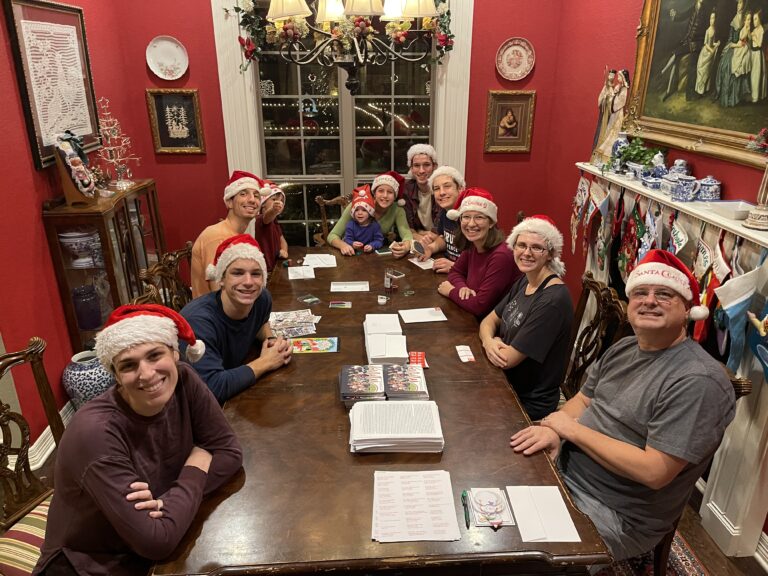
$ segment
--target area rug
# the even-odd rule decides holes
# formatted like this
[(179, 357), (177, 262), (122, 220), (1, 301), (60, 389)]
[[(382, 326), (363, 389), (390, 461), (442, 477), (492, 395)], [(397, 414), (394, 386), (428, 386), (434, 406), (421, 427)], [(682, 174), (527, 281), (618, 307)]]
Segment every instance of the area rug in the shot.
[[(707, 571), (679, 533), (676, 531), (670, 554), (666, 576), (710, 576)], [(618, 562), (598, 572), (597, 576), (653, 576), (653, 551), (642, 555)]]

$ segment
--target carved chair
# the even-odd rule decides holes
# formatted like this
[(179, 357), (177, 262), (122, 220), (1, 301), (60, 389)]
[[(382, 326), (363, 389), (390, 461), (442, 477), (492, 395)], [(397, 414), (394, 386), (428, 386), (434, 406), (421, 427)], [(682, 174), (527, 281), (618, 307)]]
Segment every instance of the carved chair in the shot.
[[(665, 576), (667, 573), (667, 568), (672, 545), (679, 521), (682, 517), (682, 514), (674, 523), (672, 528), (661, 540), (655, 547), (653, 551), (653, 576)], [(734, 389), (736, 400), (751, 393), (752, 389), (752, 383), (750, 379), (737, 376), (724, 365), (722, 366), (728, 376)]]
[(327, 238), (330, 231), (328, 221), (327, 206), (339, 206), (342, 211), (351, 200), (351, 193), (347, 193), (330, 199), (326, 199), (321, 195), (315, 196), (315, 202), (320, 206), (321, 222), (321, 232), (314, 235), (313, 238), (317, 246), (324, 246), (327, 242)]
[[(0, 574), (30, 574), (39, 554), (39, 549), (43, 542), (48, 509), (53, 490), (47, 486), (32, 472), (29, 461), (30, 433), (26, 419), (0, 400), (0, 498)], [(42, 358), (46, 345), (43, 339), (32, 337), (26, 350), (0, 355), (0, 379), (14, 366), (29, 363), (57, 446), (64, 429), (63, 423), (56, 408), (52, 392), (43, 365)], [(16, 457), (11, 469), (10, 456)]]
[[(619, 339), (631, 333), (626, 314), (626, 304), (619, 299), (616, 291), (594, 278), (591, 272), (587, 271), (582, 278), (582, 291), (574, 315), (571, 338), (571, 357), (561, 389), (566, 400), (572, 398), (579, 390), (588, 367), (601, 356), (606, 349)], [(590, 300), (595, 314), (588, 321), (584, 320)]]
[(157, 263), (146, 269), (141, 270), (140, 277), (145, 286), (145, 292), (132, 300), (131, 304), (142, 304), (151, 303), (164, 305), (177, 311), (181, 310), (192, 298), (190, 285), (182, 277), (182, 268), (184, 268), (184, 274), (188, 277), (191, 266), (191, 260), (192, 242), (188, 240), (183, 248), (165, 253)]

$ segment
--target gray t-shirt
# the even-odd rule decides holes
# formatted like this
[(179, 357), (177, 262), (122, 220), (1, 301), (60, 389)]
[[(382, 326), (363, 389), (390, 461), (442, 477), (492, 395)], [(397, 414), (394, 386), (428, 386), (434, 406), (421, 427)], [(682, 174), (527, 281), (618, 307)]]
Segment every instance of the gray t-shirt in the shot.
[(632, 336), (621, 340), (590, 368), (581, 392), (592, 400), (579, 419), (580, 423), (597, 431), (640, 448), (648, 446), (688, 462), (680, 474), (661, 490), (655, 490), (606, 470), (571, 442), (564, 442), (558, 464), (571, 489), (586, 493), (616, 512), (623, 524), (623, 531), (651, 541), (650, 547), (671, 529), (672, 524), (679, 515), (694, 484), (704, 471), (721, 440), (726, 427), (734, 417), (734, 390), (721, 365), (689, 338), (664, 351), (644, 352), (638, 347), (636, 337)]

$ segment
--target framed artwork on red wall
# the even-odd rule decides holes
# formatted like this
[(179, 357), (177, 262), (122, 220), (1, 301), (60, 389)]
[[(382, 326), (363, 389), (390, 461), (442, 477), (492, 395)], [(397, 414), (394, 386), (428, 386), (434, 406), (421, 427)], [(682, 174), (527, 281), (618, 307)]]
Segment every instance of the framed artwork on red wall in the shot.
[(100, 147), (98, 124), (82, 8), (38, 0), (4, 0), (4, 8), (11, 46), (14, 58), (20, 94), (35, 166), (39, 169), (54, 164), (56, 136), (68, 130), (83, 139), (83, 148), (87, 153)]
[(146, 89), (147, 104), (155, 150), (156, 153), (177, 154), (205, 154), (204, 134), (201, 119), (199, 100), (197, 89)]
[(629, 108), (628, 129), (648, 140), (743, 164), (761, 167), (765, 165), (764, 156), (744, 150), (749, 137), (765, 127), (768, 116), (768, 34), (764, 34), (764, 22), (768, 13), (768, 0), (645, 0), (637, 36), (638, 44), (634, 82)]
[(483, 150), (488, 153), (505, 153), (530, 152), (531, 144), (536, 92), (531, 90), (491, 90), (488, 95), (485, 145)]

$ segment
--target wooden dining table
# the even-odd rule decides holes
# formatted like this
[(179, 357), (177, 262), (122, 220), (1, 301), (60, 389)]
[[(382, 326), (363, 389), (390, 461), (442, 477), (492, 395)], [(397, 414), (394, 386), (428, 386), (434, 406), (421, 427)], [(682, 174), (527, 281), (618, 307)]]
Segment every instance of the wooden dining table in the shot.
[[(267, 288), (273, 297), (273, 311), (309, 309), (320, 318), (315, 336), (337, 336), (339, 352), (315, 354), (294, 354), (290, 364), (261, 378), (255, 385), (227, 402), (223, 409), (244, 449), (244, 466), (240, 474), (204, 501), (195, 521), (173, 556), (153, 567), (156, 575), (209, 574), (387, 574), (493, 575), (510, 574), (584, 574), (589, 566), (611, 561), (606, 548), (589, 519), (576, 509), (549, 458), (543, 453), (528, 457), (512, 452), (509, 436), (530, 424), (503, 372), (488, 362), (479, 340), (477, 319), (437, 293), (437, 285), (447, 277), (419, 268), (407, 260), (367, 253), (347, 258), (332, 250), (290, 248), (291, 265), (299, 265), (306, 252), (336, 254), (336, 267), (314, 269), (315, 279), (289, 280), (287, 267), (279, 267), (269, 276)], [(338, 377), (342, 365), (367, 364), (362, 324), (367, 313), (395, 313), (401, 309), (441, 307), (448, 321), (402, 325), (409, 351), (424, 351), (429, 367), (425, 371), (430, 397), (438, 406), (445, 444), (442, 454), (406, 453), (356, 454), (349, 451), (349, 413), (339, 398)], [(371, 540), (374, 471), (449, 471), (461, 540), (382, 543)], [(460, 491), (474, 487), (504, 487), (510, 485), (558, 485), (580, 536), (581, 542), (523, 542), (517, 526), (465, 528)], [(369, 281), (369, 292), (330, 292), (330, 283), (340, 281)], [(404, 273), (389, 293), (385, 293), (384, 276), (388, 267)], [(455, 348), (459, 345), (470, 346), (475, 361), (462, 362)], [(351, 309), (329, 308), (330, 301), (351, 301)], [(298, 298), (313, 294), (321, 302), (308, 306)], [(378, 295), (390, 297), (386, 304), (378, 304)]]

